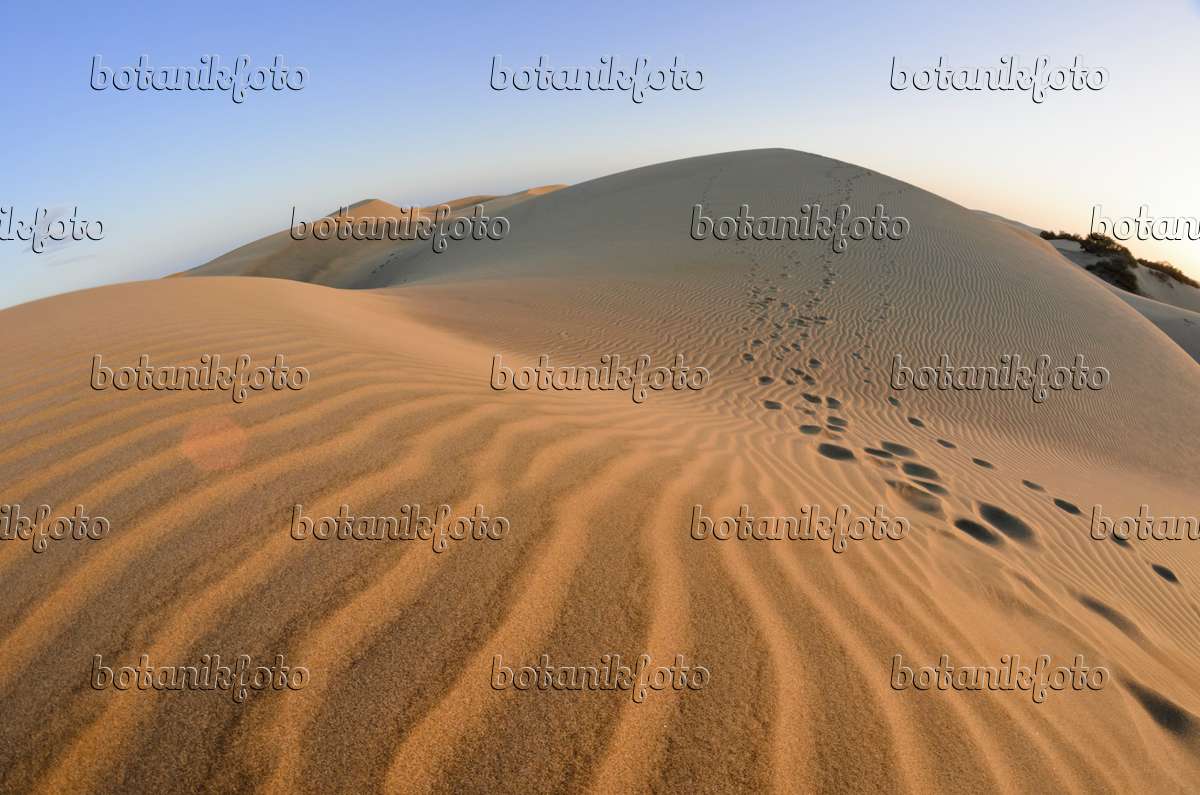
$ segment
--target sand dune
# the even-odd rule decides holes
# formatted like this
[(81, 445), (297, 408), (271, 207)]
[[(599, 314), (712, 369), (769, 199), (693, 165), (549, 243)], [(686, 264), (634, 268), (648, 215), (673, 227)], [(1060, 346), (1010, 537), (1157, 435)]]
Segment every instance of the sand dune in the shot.
[[(1194, 313), (1200, 312), (1200, 290), (1190, 285), (1179, 282), (1164, 273), (1135, 264), (1131, 269), (1132, 274), (1137, 283), (1138, 290), (1149, 299)], [(1084, 268), (1100, 261), (1103, 257), (1083, 251), (1079, 243), (1071, 240), (1054, 240), (1049, 242), (1067, 259), (1077, 265)]]
[[(243, 246), (216, 259), (175, 276), (260, 276), (291, 279), (335, 287), (362, 287), (370, 284), (371, 275), (386, 263), (403, 262), (406, 256), (430, 244), (419, 240), (404, 239), (360, 240), (355, 238), (319, 240), (312, 236), (295, 240), (287, 229)], [(563, 186), (549, 185), (506, 196), (474, 195), (444, 202), (451, 210), (450, 219), (468, 214), (473, 205), (483, 204), (488, 215), (501, 214), (507, 207), (531, 197), (553, 192)], [(378, 199), (366, 199), (343, 208), (337, 208), (327, 213), (327, 217), (339, 220), (405, 218), (408, 210)], [(418, 216), (424, 218), (435, 218), (436, 205), (419, 209)], [(299, 220), (315, 220), (299, 216)]]
[[(1200, 547), (1194, 542), (1090, 540), (1090, 507), (1123, 517), (1147, 502), (1157, 515), (1197, 514), (1200, 368), (1137, 310), (1043, 242), (913, 186), (847, 163), (787, 150), (755, 150), (674, 161), (555, 190), (485, 200), (512, 221), (504, 241), (464, 241), (437, 255), (425, 244), (345, 242), (335, 255), (281, 233), (241, 248), (181, 278), (97, 288), (2, 310), (0, 501), (85, 507), (112, 520), (103, 541), (59, 541), (35, 555), (26, 541), (0, 544), (7, 599), (0, 603), (0, 789), (7, 791), (833, 791), (1186, 791), (1200, 774)], [(811, 201), (868, 211), (878, 201), (913, 224), (904, 241), (854, 241), (842, 255), (820, 241), (693, 241), (687, 232), (692, 206), (792, 215)], [(1020, 392), (891, 391), (887, 374), (894, 353), (910, 361), (992, 364), (1005, 352), (1069, 363), (1077, 353), (1113, 374), (1103, 391), (1055, 392), (1040, 406)], [(694, 503), (709, 515), (798, 513), (805, 504), (883, 506), (912, 520), (910, 535), (896, 542), (857, 542), (840, 555), (824, 543), (693, 540), (688, 532)], [(312, 374), (302, 391), (257, 391), (239, 405), (222, 392), (91, 391), (86, 378), (95, 353), (113, 364), (194, 364), (202, 354), (284, 356)], [(425, 543), (293, 540), (288, 533), (295, 502), (310, 515), (394, 513), (402, 503), (445, 504), (465, 513), (478, 502), (512, 522), (503, 541), (459, 541), (438, 555)], [(212, 652), (307, 665), (313, 678), (303, 690), (253, 692), (243, 705), (220, 693), (93, 690), (88, 681), (94, 653), (118, 664), (189, 664)], [(1102, 691), (1054, 692), (1040, 705), (1023, 692), (897, 691), (888, 684), (895, 653), (916, 664), (997, 665), (1001, 655), (1083, 657), (1114, 674)], [(487, 382), (494, 353), (510, 364), (593, 364), (610, 352), (667, 364), (677, 353), (712, 372), (702, 391), (654, 392), (639, 406), (624, 392), (493, 391)], [(654, 691), (639, 705), (626, 693), (493, 690), (491, 659), (591, 666), (608, 653), (666, 663), (679, 654), (712, 672), (702, 691)]]
[[(1161, 273), (1136, 265), (1132, 271), (1142, 295), (1130, 293), (1088, 272), (1094, 278), (1150, 321), (1200, 364), (1200, 290), (1172, 279)], [(1046, 241), (1069, 262), (1082, 269), (1099, 261), (1102, 257), (1084, 252), (1077, 242), (1069, 240)], [(975, 212), (1038, 237), (1041, 230), (983, 211)]]
[(1114, 286), (1109, 286), (1119, 297), (1153, 323), (1200, 364), (1200, 313), (1191, 311), (1123, 291)]
[[(1120, 298), (1148, 319), (1200, 363), (1200, 289), (1177, 281), (1160, 272), (1136, 265), (1130, 270), (1142, 295), (1131, 293), (1107, 282), (1103, 283)], [(1082, 250), (1078, 243), (1070, 240), (1049, 241), (1067, 260), (1082, 268), (1095, 264), (1101, 257)]]

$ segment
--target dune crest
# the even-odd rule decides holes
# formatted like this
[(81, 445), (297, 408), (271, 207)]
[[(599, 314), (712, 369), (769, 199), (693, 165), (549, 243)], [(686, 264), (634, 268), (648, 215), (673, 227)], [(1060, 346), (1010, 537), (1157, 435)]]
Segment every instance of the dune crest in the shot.
[[(372, 277), (385, 263), (402, 262), (424, 244), (420, 240), (402, 239), (359, 240), (355, 238), (319, 240), (311, 236), (298, 240), (292, 237), (288, 229), (240, 247), (211, 261), (173, 276), (259, 276), (290, 279), (334, 287), (348, 288), (372, 286)], [(455, 199), (442, 203), (450, 208), (449, 220), (467, 214), (474, 205), (481, 204), (493, 215), (515, 203), (561, 189), (561, 185), (548, 185), (501, 197), (480, 194)], [(325, 216), (336, 220), (375, 219), (404, 219), (410, 215), (409, 208), (372, 198), (332, 209)], [(416, 217), (434, 219), (438, 204), (417, 209)], [(384, 237), (384, 233), (372, 231), (372, 236)]]

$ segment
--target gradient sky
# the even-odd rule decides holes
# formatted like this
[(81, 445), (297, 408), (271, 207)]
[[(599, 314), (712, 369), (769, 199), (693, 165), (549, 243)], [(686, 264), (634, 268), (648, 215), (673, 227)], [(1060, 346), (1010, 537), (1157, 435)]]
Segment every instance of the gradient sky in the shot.
[[(199, 3), (110, 10), (93, 3), (8, 4), (0, 30), (0, 71), (5, 77), (0, 203), (28, 220), (36, 207), (79, 209), (79, 217), (104, 221), (105, 240), (64, 245), (37, 256), (21, 241), (0, 241), (0, 307), (85, 287), (178, 272), (287, 226), (292, 205), (312, 217), (361, 198), (378, 197), (401, 205), (430, 203), (472, 193), (506, 193), (549, 182), (573, 182), (680, 157), (759, 147), (787, 147), (847, 160), (910, 182), (963, 204), (1034, 225), (1086, 233), (1094, 203), (1117, 215), (1134, 215), (1140, 203), (1159, 216), (1200, 216), (1199, 1), (1097, 2), (919, 3), (669, 2), (529, 3), (445, 5), (267, 2), (223, 7)], [(250, 93), (240, 106), (222, 92), (91, 91), (90, 61), (97, 53), (111, 66), (133, 65), (142, 53), (158, 66), (198, 66), (200, 55), (249, 56), (253, 67), (278, 55), (310, 72), (304, 91)], [(493, 92), (488, 85), (491, 57), (500, 54), (508, 64), (594, 65), (602, 54), (668, 64), (674, 55), (706, 72), (703, 91), (652, 93), (638, 106), (624, 92)], [(1076, 54), (1111, 73), (1102, 92), (1051, 92), (1040, 106), (1022, 92), (894, 92), (889, 86), (891, 58), (922, 68), (945, 56), (951, 65), (990, 67), (1004, 54), (1068, 65)], [(1170, 261), (1200, 279), (1200, 242), (1131, 242), (1135, 255)]]

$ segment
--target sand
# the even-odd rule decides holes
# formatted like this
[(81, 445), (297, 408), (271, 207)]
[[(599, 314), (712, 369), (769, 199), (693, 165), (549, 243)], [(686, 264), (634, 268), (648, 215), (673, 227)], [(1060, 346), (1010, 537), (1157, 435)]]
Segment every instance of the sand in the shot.
[[(1173, 279), (1167, 274), (1138, 265), (1134, 265), (1131, 270), (1139, 290), (1149, 299), (1194, 313), (1200, 312), (1200, 289)], [(1053, 240), (1048, 242), (1068, 260), (1083, 268), (1096, 263), (1105, 257), (1083, 251), (1079, 243), (1071, 240)]]
[[(63, 295), (0, 311), (1, 501), (85, 507), (112, 520), (102, 541), (58, 541), (41, 555), (19, 540), (0, 544), (6, 598), (0, 604), (0, 789), (7, 791), (598, 791), (1186, 791), (1199, 775), (1200, 542), (1092, 541), (1088, 512), (1197, 514), (1200, 366), (1141, 314), (1044, 242), (905, 183), (851, 164), (787, 150), (755, 150), (670, 162), (499, 204), (513, 225), (506, 240), (323, 255), (268, 237), (199, 269), (216, 275), (124, 284)], [(869, 210), (877, 201), (913, 222), (904, 241), (856, 241), (840, 256), (818, 241), (692, 241), (686, 228), (694, 202), (728, 215), (742, 203), (786, 215), (812, 200)], [(1104, 390), (1055, 392), (1040, 406), (1020, 392), (892, 392), (886, 381), (893, 354), (991, 364), (1004, 352), (1068, 362), (1077, 353), (1111, 371)], [(482, 505), (512, 522), (501, 542), (460, 541), (438, 555), (425, 543), (292, 540), (288, 531), (295, 502), (309, 513), (393, 514), (401, 503)], [(205, 352), (267, 360), (279, 352), (312, 374), (302, 391), (258, 391), (238, 405), (223, 392), (91, 391), (86, 381), (93, 353), (112, 363), (194, 363)], [(912, 521), (899, 542), (857, 542), (839, 555), (826, 543), (692, 540), (688, 529), (694, 503), (710, 514), (795, 514), (805, 505), (885, 506)], [(606, 352), (667, 363), (676, 353), (712, 372), (702, 391), (656, 392), (638, 406), (625, 393), (491, 390), (487, 377), (495, 353), (512, 363), (594, 364)], [(94, 653), (118, 664), (190, 664), (212, 652), (306, 665), (312, 676), (305, 689), (255, 692), (241, 705), (222, 693), (94, 690), (88, 682)], [(712, 673), (703, 690), (651, 692), (642, 704), (622, 692), (495, 691), (489, 684), (492, 659), (589, 665), (610, 652), (667, 663), (679, 653)], [(1001, 655), (1083, 657), (1113, 673), (1103, 690), (1053, 692), (1039, 705), (1026, 692), (896, 691), (889, 684), (893, 654), (917, 664), (997, 665)], [(1001, 507), (1031, 528), (1025, 539), (988, 526), (984, 504)], [(962, 518), (993, 528), (994, 546), (957, 528)], [(906, 473), (906, 463), (935, 469), (936, 481)], [(847, 461), (821, 455), (821, 444), (852, 451)], [(911, 455), (873, 456), (886, 443)]]
[[(1138, 265), (1133, 266), (1131, 272), (1141, 294), (1135, 294), (1109, 283), (1085, 269), (1105, 258), (1084, 251), (1078, 242), (1065, 239), (1045, 241), (1067, 261), (1086, 272), (1147, 319), (1200, 364), (1200, 290), (1161, 273)], [(1040, 230), (991, 213), (976, 210), (976, 213), (1025, 232), (1040, 240)]]
[[(409, 239), (357, 239), (353, 236), (320, 240), (310, 234), (285, 230), (246, 245), (176, 276), (258, 276), (289, 279), (335, 287), (362, 287), (372, 284), (371, 277), (387, 264), (403, 260), (431, 247), (430, 242), (410, 238), (414, 233), (397, 229), (394, 236), (407, 235)], [(378, 199), (368, 199), (329, 211), (325, 216), (337, 220), (371, 219), (370, 236), (386, 236), (388, 219), (406, 219), (410, 210)], [(506, 196), (474, 195), (443, 202), (450, 209), (449, 220), (470, 214), (476, 204), (484, 205), (486, 216), (502, 214), (507, 207), (531, 197), (550, 193), (565, 186), (549, 185)], [(418, 208), (417, 217), (432, 219), (436, 217), (437, 205)], [(310, 222), (316, 220), (297, 213), (296, 220)], [(377, 222), (380, 231), (373, 231)]]
[[(1110, 290), (1149, 320), (1197, 361), (1200, 362), (1200, 289), (1177, 281), (1162, 273), (1136, 265), (1131, 271), (1141, 294), (1134, 294), (1101, 280)], [(1102, 257), (1083, 251), (1077, 242), (1069, 240), (1049, 241), (1065, 259), (1083, 269), (1100, 261)]]

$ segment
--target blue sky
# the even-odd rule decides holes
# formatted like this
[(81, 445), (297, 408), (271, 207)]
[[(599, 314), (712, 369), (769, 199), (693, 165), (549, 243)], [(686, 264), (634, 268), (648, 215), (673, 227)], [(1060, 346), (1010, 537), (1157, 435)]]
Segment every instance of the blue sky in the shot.
[[(1130, 216), (1144, 203), (1157, 215), (1200, 215), (1200, 114), (1195, 75), (1200, 73), (1200, 6), (1193, 0), (1121, 4), (1017, 2), (986, 8), (960, 3), (661, 3), (517, 3), (427, 7), (380, 4), (259, 3), (226, 8), (194, 3), (113, 10), (73, 1), (55, 5), (53, 13), (30, 4), (9, 4), (0, 31), (0, 72), (6, 76), (0, 144), (4, 159), (0, 204), (28, 220), (36, 207), (79, 208), (79, 217), (104, 221), (105, 240), (67, 244), (37, 256), (21, 241), (0, 241), (0, 307), (87, 286), (175, 273), (286, 226), (292, 205), (313, 216), (361, 198), (378, 197), (400, 204), (426, 203), (472, 193), (503, 193), (552, 182), (573, 182), (678, 157), (757, 147), (780, 146), (815, 152), (871, 167), (967, 204), (1040, 226), (1086, 231), (1093, 203)], [(154, 66), (188, 66), (213, 53), (227, 63), (243, 53), (260, 66), (279, 54), (310, 73), (304, 91), (252, 93), (239, 105), (222, 92), (95, 92), (89, 86), (91, 58), (98, 54), (113, 66), (133, 65), (145, 53)], [(675, 56), (706, 73), (703, 91), (650, 94), (640, 106), (620, 92), (494, 92), (488, 85), (493, 54), (510, 64), (533, 64), (542, 53), (555, 65), (592, 65), (603, 55), (668, 62)], [(1052, 92), (1040, 106), (1020, 92), (894, 92), (889, 87), (891, 57), (922, 68), (945, 56), (952, 65), (988, 67), (1008, 55), (1105, 66), (1111, 78), (1102, 92)], [(1134, 243), (1135, 254), (1168, 260), (1200, 278), (1200, 243)]]

